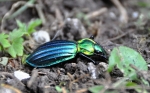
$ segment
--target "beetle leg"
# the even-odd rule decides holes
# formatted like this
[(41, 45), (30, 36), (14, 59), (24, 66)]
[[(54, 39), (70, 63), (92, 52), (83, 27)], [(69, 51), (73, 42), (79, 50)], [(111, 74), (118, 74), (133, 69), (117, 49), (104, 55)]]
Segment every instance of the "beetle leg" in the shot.
[(81, 53), (78, 54), (90, 60), (91, 61), (95, 64), (97, 63), (94, 61), (94, 60), (87, 56)]

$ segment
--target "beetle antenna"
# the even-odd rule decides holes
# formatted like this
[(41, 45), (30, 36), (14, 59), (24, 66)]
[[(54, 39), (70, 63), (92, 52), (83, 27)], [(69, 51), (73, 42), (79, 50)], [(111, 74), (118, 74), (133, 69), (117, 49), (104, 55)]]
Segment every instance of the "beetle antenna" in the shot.
[(94, 35), (90, 36), (90, 39), (94, 40), (94, 36), (92, 36)]
[(55, 40), (58, 35), (59, 35), (60, 31), (59, 29), (54, 36), (51, 41)]
[(94, 61), (94, 60), (87, 56), (81, 53), (78, 54), (90, 60), (91, 61), (95, 64), (97, 63)]

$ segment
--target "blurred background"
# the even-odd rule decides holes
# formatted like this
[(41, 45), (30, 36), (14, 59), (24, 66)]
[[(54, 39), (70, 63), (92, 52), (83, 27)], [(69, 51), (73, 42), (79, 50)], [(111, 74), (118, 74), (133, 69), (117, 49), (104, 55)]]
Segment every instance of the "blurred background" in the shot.
[[(46, 42), (53, 40), (69, 40), (76, 41), (83, 38), (88, 38), (93, 35), (95, 41), (103, 46), (109, 54), (114, 47), (122, 45), (130, 47), (134, 49), (140, 53), (144, 58), (148, 62), (150, 62), (150, 6), (150, 0), (21, 0), (0, 0), (0, 33), (11, 33), (14, 29), (18, 28), (19, 21), (25, 24), (29, 24), (33, 20), (38, 19), (42, 22), (38, 24), (39, 20), (37, 23), (38, 25), (34, 31), (31, 31), (31, 37), (24, 37), (24, 53), (29, 54), (40, 45)], [(48, 77), (39, 77), (34, 85), (29, 89), (24, 86), (25, 85), (20, 85), (19, 90), (26, 91), (22, 93), (52, 93), (56, 92), (53, 86), (61, 83), (61, 84), (67, 88), (69, 86), (67, 82), (66, 86), (62, 81), (64, 80), (69, 81), (69, 77), (65, 78), (65, 75), (60, 78), (55, 79), (58, 75), (58, 70), (65, 74), (68, 72), (73, 73), (77, 68), (82, 71), (77, 72), (75, 77), (77, 77), (88, 72), (86, 66), (84, 70), (78, 65), (82, 65), (87, 66), (88, 65), (83, 64), (77, 60), (78, 62), (74, 68), (73, 64), (62, 67), (64, 69), (59, 68), (43, 69), (39, 69), (43, 72), (42, 75), (49, 72)], [(16, 62), (20, 62), (21, 58), (12, 59), (6, 54), (0, 51), (0, 57), (7, 56), (9, 60), (8, 65), (2, 66), (0, 67), (0, 71), (6, 71), (11, 73), (19, 69), (23, 70), (26, 72), (31, 74), (32, 69), (27, 67), (23, 67), (25, 66), (20, 63)], [(82, 84), (76, 82), (71, 89), (75, 91), (81, 88), (83, 88), (99, 84), (101, 82), (94, 81), (88, 78), (81, 80)], [(46, 85), (52, 86), (47, 90), (42, 89), (47, 86)], [(14, 80), (10, 84), (17, 87), (19, 85), (15, 85)], [(50, 82), (46, 83), (50, 78), (51, 80)], [(91, 80), (86, 83), (84, 82), (87, 80)], [(44, 83), (38, 83), (42, 81), (43, 79)], [(5, 80), (1, 80), (1, 82), (5, 82)], [(19, 20), (18, 25), (16, 20)], [(20, 93), (19, 91), (15, 93)], [(118, 76), (121, 74), (117, 74)], [(72, 62), (75, 63), (75, 61)], [(42, 92), (46, 91), (48, 92)]]

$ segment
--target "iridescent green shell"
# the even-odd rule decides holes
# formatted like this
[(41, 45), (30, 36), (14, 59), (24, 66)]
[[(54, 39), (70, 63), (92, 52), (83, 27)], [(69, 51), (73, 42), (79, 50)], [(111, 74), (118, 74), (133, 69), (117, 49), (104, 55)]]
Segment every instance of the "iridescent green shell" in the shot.
[(30, 65), (34, 67), (42, 67), (51, 66), (59, 63), (64, 62), (73, 58), (78, 54), (80, 54), (85, 57), (89, 59), (91, 58), (88, 58), (92, 56), (99, 59), (100, 60), (104, 58), (105, 59), (107, 59), (107, 55), (104, 49), (94, 41), (92, 39), (86, 38), (84, 39), (82, 39), (76, 42), (64, 40), (57, 40), (46, 43), (37, 48), (26, 60), (26, 62)]

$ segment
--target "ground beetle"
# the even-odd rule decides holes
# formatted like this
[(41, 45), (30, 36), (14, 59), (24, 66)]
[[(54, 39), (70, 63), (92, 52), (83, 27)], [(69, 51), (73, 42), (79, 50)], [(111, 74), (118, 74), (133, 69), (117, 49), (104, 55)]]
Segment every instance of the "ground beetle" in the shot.
[(98, 45), (95, 41), (92, 40), (92, 38), (85, 38), (76, 42), (64, 40), (54, 40), (46, 43), (40, 46), (30, 55), (29, 56), (26, 60), (26, 62), (30, 65), (34, 67), (43, 67), (50, 66), (75, 58), (77, 54), (82, 55), (84, 57), (85, 57), (95, 63), (97, 63), (91, 58), (94, 57), (95, 57), (99, 59), (100, 60), (107, 60), (107, 54), (105, 50), (104, 50), (102, 46)]

